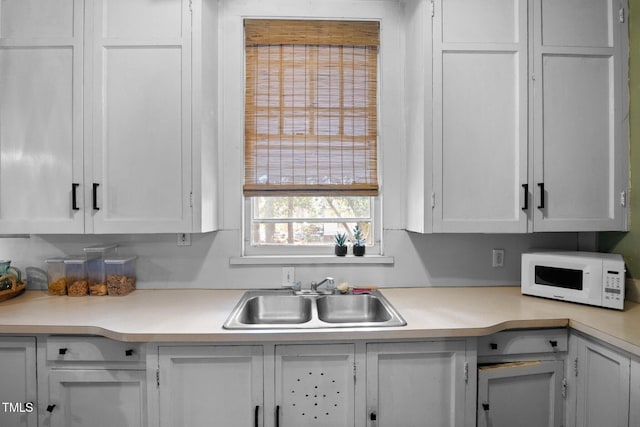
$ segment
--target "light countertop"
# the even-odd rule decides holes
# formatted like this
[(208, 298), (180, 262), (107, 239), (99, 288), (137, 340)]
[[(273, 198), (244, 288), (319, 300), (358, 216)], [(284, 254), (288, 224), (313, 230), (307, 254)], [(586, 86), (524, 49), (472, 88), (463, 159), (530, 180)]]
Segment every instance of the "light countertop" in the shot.
[(519, 287), (448, 287), (444, 288), (394, 288), (382, 289), (383, 294), (407, 322), (407, 326), (388, 328), (277, 329), (270, 330), (224, 330), (222, 325), (245, 290), (201, 290), (197, 289), (169, 290), (138, 290), (124, 297), (63, 297), (49, 296), (46, 291), (28, 291), (16, 298), (0, 303), (0, 334), (81, 334), (102, 335), (116, 340), (136, 342), (234, 342), (384, 339), (413, 339), (443, 337), (481, 336), (507, 329), (522, 328), (571, 327), (640, 357), (640, 304), (626, 302), (624, 312), (521, 295)]

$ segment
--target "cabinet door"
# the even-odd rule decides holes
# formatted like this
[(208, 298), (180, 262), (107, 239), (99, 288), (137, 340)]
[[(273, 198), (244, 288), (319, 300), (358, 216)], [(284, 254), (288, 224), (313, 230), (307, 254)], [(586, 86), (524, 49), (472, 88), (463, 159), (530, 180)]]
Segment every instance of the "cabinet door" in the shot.
[(37, 419), (36, 349), (35, 338), (17, 338), (0, 338), (0, 406), (0, 425), (4, 427), (37, 427)]
[(630, 403), (631, 401), (629, 420), (629, 427), (640, 427), (640, 405), (636, 404), (640, 401), (640, 360), (633, 359), (631, 362), (630, 389)]
[(533, 85), (534, 109), (533, 120), (534, 162), (533, 168), (534, 220), (534, 231), (578, 231), (623, 230), (627, 227), (625, 201), (628, 181), (627, 56), (626, 42), (627, 30), (623, 4), (619, 1), (583, 0), (558, 1), (546, 0), (534, 0), (533, 57)]
[(88, 39), (91, 73), (87, 78), (88, 127), (84, 138), (88, 141), (86, 198), (91, 202), (87, 220), (88, 227), (95, 233), (130, 232), (191, 232), (190, 192), (191, 188), (191, 103), (190, 99), (191, 77), (191, 14), (188, 0), (98, 0), (90, 3), (88, 14), (93, 24)]
[(191, 346), (189, 347), (159, 347), (159, 415), (161, 427), (192, 427), (217, 426), (233, 427), (262, 426), (263, 412), (263, 351), (261, 346)]
[(326, 427), (352, 427), (354, 423), (355, 361), (354, 344), (336, 344), (334, 345), (284, 345), (276, 347), (275, 372), (275, 399), (276, 406), (275, 423), (277, 427), (317, 426)]
[(527, 200), (527, 149), (527, 0), (495, 0), (488, 2), (479, 2), (472, 0), (437, 0), (435, 4), (435, 14), (433, 26), (433, 104), (434, 163), (433, 168), (435, 192), (433, 226), (434, 232), (527, 232), (527, 214), (524, 210)]
[(406, 230), (422, 233), (431, 233), (433, 225), (431, 196), (433, 191), (433, 178), (431, 168), (433, 163), (432, 118), (432, 38), (431, 1), (427, 0), (404, 2), (406, 20), (404, 24), (406, 36), (405, 45), (406, 54), (405, 63), (405, 87), (412, 89), (405, 92), (406, 141), (407, 145), (406, 162)]
[(576, 394), (577, 400), (576, 427), (627, 427), (629, 423), (629, 385), (630, 363), (629, 358), (591, 341), (580, 339), (577, 345), (578, 360), (577, 365)]
[(564, 363), (560, 361), (536, 361), (533, 362), (507, 363), (481, 367), (478, 371), (478, 427), (509, 427), (513, 426), (526, 427), (561, 427), (563, 420), (563, 399), (562, 392), (564, 372)]
[(83, 119), (82, 109), (83, 59), (82, 44), (83, 2), (79, 0), (1, 0), (0, 8), (0, 233), (80, 233), (84, 231), (83, 209), (73, 210), (74, 192), (77, 206), (82, 207), (83, 159)]
[(146, 378), (145, 371), (123, 370), (79, 370), (51, 370), (49, 376), (49, 399), (47, 403), (50, 414), (50, 427), (84, 427), (88, 426), (97, 427), (146, 427)]
[(371, 427), (412, 427), (439, 426), (458, 427), (474, 424), (475, 401), (466, 401), (466, 381), (465, 376), (466, 354), (464, 341), (453, 341), (449, 342), (367, 344), (367, 425)]

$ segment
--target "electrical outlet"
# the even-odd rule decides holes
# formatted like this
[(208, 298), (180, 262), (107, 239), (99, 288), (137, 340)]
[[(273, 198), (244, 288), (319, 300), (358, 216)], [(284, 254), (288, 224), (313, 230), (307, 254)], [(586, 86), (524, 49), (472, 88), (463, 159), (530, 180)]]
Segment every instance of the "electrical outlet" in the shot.
[(496, 268), (497, 267), (504, 267), (504, 259), (505, 253), (504, 249), (493, 249), (492, 254), (492, 267)]
[(190, 246), (191, 244), (191, 235), (188, 233), (178, 233), (177, 236), (177, 245), (180, 246)]
[(295, 267), (283, 267), (282, 270), (282, 286), (293, 286), (293, 285), (295, 281)]

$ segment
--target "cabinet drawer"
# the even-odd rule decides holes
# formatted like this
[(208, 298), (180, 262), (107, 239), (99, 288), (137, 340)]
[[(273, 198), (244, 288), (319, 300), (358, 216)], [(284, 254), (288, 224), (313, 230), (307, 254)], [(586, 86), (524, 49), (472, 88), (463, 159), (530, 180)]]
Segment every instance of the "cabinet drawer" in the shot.
[(507, 355), (538, 353), (566, 352), (568, 344), (568, 333), (566, 329), (550, 329), (546, 330), (506, 331), (478, 338), (478, 356)]
[(47, 361), (100, 361), (123, 362), (137, 362), (145, 359), (142, 354), (142, 345), (135, 343), (130, 343), (111, 340), (107, 338), (97, 337), (48, 337), (46, 344)]

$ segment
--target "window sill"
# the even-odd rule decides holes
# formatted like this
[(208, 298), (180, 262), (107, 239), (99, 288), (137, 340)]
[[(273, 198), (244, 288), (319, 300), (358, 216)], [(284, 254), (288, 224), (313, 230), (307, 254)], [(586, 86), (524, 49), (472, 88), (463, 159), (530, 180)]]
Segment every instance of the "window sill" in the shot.
[(256, 256), (231, 257), (229, 260), (230, 265), (313, 265), (317, 264), (332, 265), (354, 265), (369, 264), (390, 265), (394, 265), (394, 257), (390, 256), (376, 255), (355, 256), (349, 255), (342, 257), (331, 255), (299, 255), (295, 256), (287, 255), (261, 255)]

